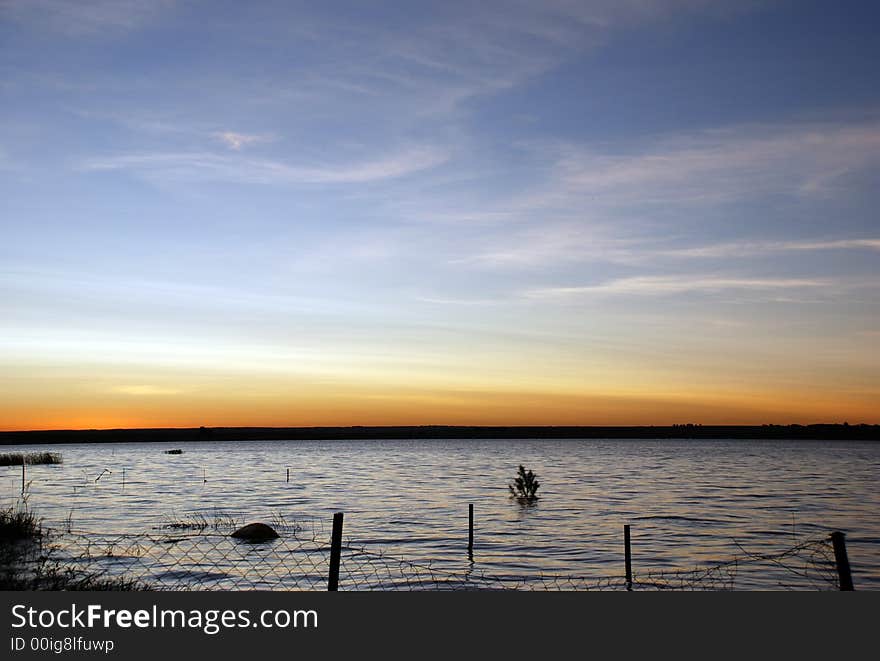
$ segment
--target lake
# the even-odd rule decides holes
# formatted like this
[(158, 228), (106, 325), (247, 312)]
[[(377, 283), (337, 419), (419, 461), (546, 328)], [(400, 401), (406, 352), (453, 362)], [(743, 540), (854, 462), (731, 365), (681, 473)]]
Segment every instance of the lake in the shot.
[[(880, 589), (880, 443), (845, 441), (691, 440), (543, 440), (282, 441), (169, 444), (157, 443), (84, 444), (0, 447), (0, 452), (47, 450), (63, 453), (62, 465), (28, 466), (29, 503), (49, 526), (111, 534), (157, 531), (172, 522), (199, 512), (207, 518), (234, 517), (239, 523), (282, 520), (328, 536), (333, 512), (345, 511), (345, 538), (365, 548), (455, 571), (476, 567), (490, 575), (523, 576), (566, 574), (605, 576), (623, 573), (623, 525), (631, 525), (634, 573), (694, 568), (738, 556), (781, 552), (803, 541), (824, 538), (833, 530), (845, 531), (856, 589)], [(536, 504), (526, 506), (510, 498), (507, 487), (521, 463), (536, 473), (541, 483)], [(775, 589), (789, 585), (787, 571), (771, 568), (743, 574), (736, 587)], [(21, 492), (21, 467), (1, 467), (0, 496), (10, 505)], [(474, 564), (467, 557), (468, 503), (475, 507)], [(180, 448), (183, 454), (164, 454), (170, 448)]]

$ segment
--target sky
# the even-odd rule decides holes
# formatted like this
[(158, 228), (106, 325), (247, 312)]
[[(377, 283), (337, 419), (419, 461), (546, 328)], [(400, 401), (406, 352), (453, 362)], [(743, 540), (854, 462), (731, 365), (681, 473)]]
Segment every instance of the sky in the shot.
[(878, 5), (873, 2), (630, 0), (511, 2), (215, 2), (160, 0), (0, 0), (0, 429), (427, 424), (740, 424), (880, 421), (880, 111)]

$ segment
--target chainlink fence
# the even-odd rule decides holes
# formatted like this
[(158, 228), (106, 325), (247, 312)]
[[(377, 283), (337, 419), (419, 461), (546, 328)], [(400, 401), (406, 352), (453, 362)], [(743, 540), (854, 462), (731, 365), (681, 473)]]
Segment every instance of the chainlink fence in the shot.
[[(38, 546), (18, 565), (19, 589), (264, 590), (327, 590), (331, 550), (330, 536), (319, 532), (307, 535), (297, 528), (283, 531), (280, 538), (256, 544), (238, 540), (214, 530), (170, 531), (153, 534), (106, 535), (82, 531), (49, 531)], [(622, 570), (616, 575), (530, 573), (523, 575), (492, 571), (471, 563), (466, 569), (454, 570), (379, 552), (349, 541), (340, 547), (339, 589), (358, 591), (425, 590), (526, 590), (549, 591), (623, 590), (723, 590), (764, 589), (839, 590), (838, 568), (830, 539), (811, 539), (779, 552), (758, 555), (739, 546), (732, 557), (687, 570), (635, 570), (629, 583)], [(767, 575), (775, 577), (769, 585)]]

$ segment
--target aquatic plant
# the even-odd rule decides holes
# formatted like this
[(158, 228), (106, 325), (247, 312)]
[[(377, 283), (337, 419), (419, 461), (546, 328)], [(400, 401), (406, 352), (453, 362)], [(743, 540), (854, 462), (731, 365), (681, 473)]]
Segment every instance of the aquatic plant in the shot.
[(536, 475), (530, 470), (526, 471), (523, 465), (519, 465), (517, 475), (512, 483), (508, 485), (512, 497), (525, 501), (533, 501), (538, 499), (536, 492), (540, 486)]
[(159, 527), (163, 529), (180, 530), (192, 530), (200, 532), (208, 529), (212, 529), (217, 531), (238, 527), (238, 523), (235, 517), (221, 510), (214, 510), (210, 519), (205, 514), (198, 512), (187, 513), (179, 517), (172, 514), (166, 517), (168, 522)]
[(281, 511), (276, 511), (272, 513), (270, 520), (272, 527), (283, 532), (295, 536), (303, 530), (303, 526), (297, 521), (289, 522)]
[(4, 453), (0, 454), (0, 466), (19, 466), (23, 464), (33, 465), (42, 464), (59, 464), (63, 463), (62, 456), (60, 453), (50, 452), (36, 452), (24, 453), (18, 452), (16, 453)]

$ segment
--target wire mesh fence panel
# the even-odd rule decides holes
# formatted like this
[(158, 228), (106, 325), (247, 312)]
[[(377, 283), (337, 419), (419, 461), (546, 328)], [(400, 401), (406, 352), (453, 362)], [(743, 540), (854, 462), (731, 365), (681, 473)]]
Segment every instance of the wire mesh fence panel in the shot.
[(53, 537), (48, 553), (53, 561), (86, 574), (137, 581), (145, 588), (159, 590), (321, 590), (326, 586), (328, 546), (316, 540), (287, 537), (255, 543), (235, 539), (227, 535), (210, 533), (112, 536), (68, 532)]
[[(692, 569), (647, 570), (635, 573), (631, 582), (627, 581), (622, 567), (619, 575), (541, 573), (531, 574), (490, 573), (474, 566), (462, 571), (451, 571), (381, 553), (372, 552), (350, 544), (343, 548), (339, 585), (340, 590), (512, 590), (545, 591), (650, 590), (744, 590), (779, 588), (796, 590), (838, 590), (838, 580), (833, 550), (827, 539), (807, 541), (775, 553), (757, 554), (740, 547), (733, 557)], [(775, 581), (768, 581), (768, 575), (776, 576)]]
[[(22, 589), (263, 590), (327, 590), (331, 541), (318, 534), (306, 538), (291, 534), (253, 544), (213, 531), (112, 535), (67, 531), (50, 534), (27, 560), (33, 580)], [(554, 591), (633, 590), (749, 590), (760, 589), (835, 590), (839, 588), (834, 552), (828, 539), (813, 539), (772, 553), (753, 553), (739, 546), (733, 556), (695, 568), (635, 568), (630, 582), (626, 580), (622, 560), (619, 574), (572, 573), (526, 572), (514, 567), (506, 571), (502, 565), (487, 567), (471, 562), (464, 568), (452, 568), (376, 551), (350, 541), (341, 547), (338, 589), (351, 591), (500, 590)]]

